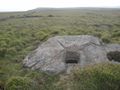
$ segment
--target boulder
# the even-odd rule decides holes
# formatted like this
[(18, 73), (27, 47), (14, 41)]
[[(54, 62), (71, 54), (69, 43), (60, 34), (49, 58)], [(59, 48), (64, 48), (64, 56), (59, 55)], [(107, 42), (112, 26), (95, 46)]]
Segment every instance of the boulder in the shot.
[(49, 39), (45, 42), (43, 43), (35, 50), (28, 55), (26, 57), (23, 61), (24, 66), (30, 68), (34, 70), (38, 70), (47, 72), (48, 73), (52, 73), (56, 74), (64, 72), (70, 72), (73, 68), (77, 66), (78, 67), (83, 67), (87, 65), (90, 65), (103, 62), (109, 61), (108, 55), (106, 55), (110, 52), (116, 52), (114, 51), (120, 52), (120, 45), (118, 44), (107, 44), (107, 45), (102, 42), (99, 38), (93, 36), (87, 35), (82, 35), (78, 36), (59, 36), (53, 37)]

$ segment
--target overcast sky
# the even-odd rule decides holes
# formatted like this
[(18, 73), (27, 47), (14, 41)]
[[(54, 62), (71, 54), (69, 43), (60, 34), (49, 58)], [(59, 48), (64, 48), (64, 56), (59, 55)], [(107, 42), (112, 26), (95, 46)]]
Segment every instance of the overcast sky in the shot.
[(50, 7), (57, 8), (61, 8), (66, 7), (64, 8), (71, 7), (120, 7), (120, 0), (0, 0), (0, 11), (23, 11), (32, 9), (40, 7)]

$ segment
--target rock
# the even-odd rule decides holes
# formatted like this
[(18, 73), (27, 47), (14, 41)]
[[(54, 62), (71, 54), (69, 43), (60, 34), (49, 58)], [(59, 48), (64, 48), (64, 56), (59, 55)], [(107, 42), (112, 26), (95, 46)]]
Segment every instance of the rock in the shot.
[(120, 45), (118, 44), (112, 44), (106, 45), (98, 38), (93, 36), (87, 35), (81, 35), (79, 36), (57, 36), (49, 39), (38, 47), (35, 51), (31, 52), (28, 56), (27, 55), (23, 62), (24, 66), (30, 68), (34, 70), (38, 70), (47, 72), (48, 73), (52, 73), (57, 74), (63, 72), (70, 72), (70, 70), (76, 66), (79, 67), (84, 67), (84, 66), (98, 63), (103, 62), (110, 61), (107, 59), (109, 59), (107, 54), (112, 51), (112, 52), (116, 51), (120, 51)]

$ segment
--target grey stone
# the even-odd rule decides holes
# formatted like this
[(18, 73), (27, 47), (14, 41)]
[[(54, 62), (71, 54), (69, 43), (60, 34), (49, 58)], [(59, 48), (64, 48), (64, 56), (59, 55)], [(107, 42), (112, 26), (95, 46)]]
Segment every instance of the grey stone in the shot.
[(25, 66), (34, 70), (38, 70), (47, 72), (48, 73), (52, 73), (56, 74), (64, 72), (70, 72), (70, 70), (76, 66), (81, 67), (85, 67), (83, 66), (99, 63), (109, 61), (107, 55), (107, 53), (115, 51), (120, 51), (120, 45), (118, 44), (107, 44), (107, 45), (102, 42), (99, 38), (93, 36), (87, 35), (81, 35), (79, 36), (59, 36), (53, 37), (49, 39), (38, 47), (37, 49), (32, 52), (27, 56), (26, 57), (23, 61), (24, 66)]

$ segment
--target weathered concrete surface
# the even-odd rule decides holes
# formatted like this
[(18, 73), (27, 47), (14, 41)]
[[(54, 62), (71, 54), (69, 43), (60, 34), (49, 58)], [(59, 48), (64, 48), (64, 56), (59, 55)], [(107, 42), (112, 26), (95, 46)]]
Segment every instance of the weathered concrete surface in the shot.
[(116, 44), (105, 45), (99, 38), (93, 36), (87, 35), (82, 35), (78, 36), (57, 36), (49, 39), (38, 47), (35, 51), (31, 52), (28, 56), (27, 55), (23, 62), (24, 66), (28, 67), (34, 70), (39, 70), (44, 71), (48, 73), (53, 73), (55, 74), (68, 71), (69, 72), (71, 68), (72, 68), (75, 66), (82, 67), (88, 65), (102, 62), (109, 61), (107, 57), (107, 53), (113, 51), (120, 51), (120, 45)]

